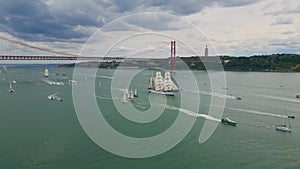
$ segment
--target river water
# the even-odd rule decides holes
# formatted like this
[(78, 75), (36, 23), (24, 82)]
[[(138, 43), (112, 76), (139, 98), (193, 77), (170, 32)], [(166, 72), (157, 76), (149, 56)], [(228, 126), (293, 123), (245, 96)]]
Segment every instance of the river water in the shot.
[[(53, 169), (61, 168), (68, 169), (80, 169), (84, 168), (95, 169), (137, 168), (192, 169), (208, 168), (221, 169), (241, 168), (245, 169), (262, 168), (267, 169), (300, 168), (300, 100), (295, 97), (300, 91), (300, 73), (268, 73), (246, 72), (225, 72), (227, 86), (221, 89), (227, 93), (211, 92), (211, 83), (206, 72), (199, 71), (191, 72), (193, 76), (185, 71), (180, 71), (172, 76), (187, 83), (192, 83), (193, 79), (197, 81), (199, 89), (185, 88), (178, 92), (175, 97), (163, 97), (147, 93), (148, 82), (153, 71), (147, 70), (141, 70), (127, 87), (133, 89), (137, 88), (139, 96), (133, 101), (122, 103), (124, 89), (126, 86), (127, 76), (121, 76), (123, 83), (112, 86), (115, 69), (99, 69), (96, 76), (83, 73), (89, 71), (84, 70), (78, 81), (78, 87), (94, 83), (94, 92), (91, 96), (96, 100), (103, 116), (110, 126), (115, 130), (125, 135), (136, 138), (145, 138), (160, 134), (172, 126), (177, 117), (184, 114), (195, 119), (195, 123), (184, 138), (174, 147), (163, 153), (146, 158), (130, 158), (117, 155), (102, 147), (98, 146), (82, 126), (83, 123), (89, 123), (89, 120), (82, 122), (75, 110), (72, 96), (72, 85), (68, 85), (68, 80), (73, 78), (73, 68), (61, 68), (49, 67), (50, 77), (43, 78), (44, 67), (8, 67), (8, 72), (0, 74), (0, 168), (15, 169)], [(131, 105), (139, 112), (146, 112), (151, 106), (164, 107), (160, 116), (150, 122), (138, 123), (127, 119), (113, 104)], [(226, 99), (222, 116), (227, 117), (237, 122), (237, 127), (220, 124), (220, 118), (207, 115), (210, 107), (220, 108), (224, 105), (211, 104), (212, 97)], [(218, 126), (206, 143), (199, 143), (198, 138), (206, 119)], [(185, 92), (200, 97), (200, 102), (195, 102), (190, 96), (187, 100), (190, 105), (199, 105), (199, 109), (195, 111), (187, 106), (182, 107), (181, 92)], [(290, 121), (292, 128), (292, 133), (285, 133), (275, 130), (275, 125), (288, 122)], [(16, 75), (17, 84), (13, 84), (14, 93), (8, 93), (9, 81)], [(64, 101), (50, 100), (46, 97), (54, 93)], [(46, 81), (60, 81), (66, 85), (48, 85)], [(127, 143), (112, 139), (111, 143), (127, 146)], [(286, 119), (285, 110), (287, 114), (294, 115), (296, 119)], [(137, 70), (123, 70), (121, 72), (130, 74)], [(167, 142), (162, 141), (158, 145), (164, 147)], [(151, 105), (151, 98), (156, 100), (155, 105)], [(109, 140), (107, 134), (100, 137)], [(241, 100), (236, 100), (236, 96), (241, 97)], [(81, 102), (87, 102), (90, 100), (81, 100)], [(90, 115), (90, 120), (95, 122)], [(174, 136), (180, 134), (174, 132)]]

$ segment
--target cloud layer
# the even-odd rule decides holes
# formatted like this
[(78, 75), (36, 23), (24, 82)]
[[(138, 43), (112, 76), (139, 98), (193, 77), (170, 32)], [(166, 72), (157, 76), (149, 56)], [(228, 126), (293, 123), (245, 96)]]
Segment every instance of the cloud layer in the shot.
[[(196, 37), (194, 32), (189, 32), (187, 25), (182, 24), (172, 17), (168, 17), (165, 15), (157, 15), (149, 12), (160, 12), (174, 15), (181, 19), (186, 19), (191, 21), (205, 33), (208, 38), (212, 40), (218, 49), (220, 54), (225, 54), (242, 55), (253, 54), (259, 50), (265, 50), (272, 53), (284, 48), (284, 52), (290, 50), (295, 51), (299, 44), (297, 43), (292, 43), (291, 36), (295, 39), (300, 38), (299, 28), (300, 24), (300, 4), (294, 1), (284, 0), (280, 1), (274, 0), (214, 0), (210, 1), (204, 0), (32, 0), (28, 1), (20, 0), (12, 1), (0, 1), (0, 32), (4, 32), (26, 41), (51, 42), (51, 47), (55, 41), (61, 44), (54, 47), (64, 46), (64, 48), (71, 48), (70, 42), (81, 43), (85, 42), (98, 28), (104, 28), (103, 31), (114, 32), (123, 32), (147, 30), (167, 33), (172, 32), (179, 34), (186, 33), (182, 38), (192, 39)], [(110, 22), (122, 17), (137, 13), (145, 11), (145, 14), (127, 18), (110, 25)], [(204, 44), (203, 38), (194, 39), (194, 43), (202, 47)], [(110, 39), (110, 37), (105, 37), (105, 39)]]
[[(200, 0), (187, 0), (183, 1), (179, 0), (126, 0), (122, 1), (116, 0), (109, 1), (105, 0), (45, 0), (33, 0), (29, 1), (17, 0), (12, 1), (0, 1), (0, 25), (1, 31), (7, 32), (15, 36), (26, 40), (35, 41), (64, 41), (74, 39), (86, 38), (91, 34), (93, 30), (87, 31), (89, 30), (75, 29), (79, 26), (86, 27), (100, 27), (116, 18), (132, 13), (149, 11), (164, 12), (168, 12), (177, 15), (187, 15), (196, 13), (202, 11), (204, 8), (217, 5), (226, 7), (247, 5), (256, 1), (250, 0), (242, 0), (238, 1), (232, 0), (218, 0), (212, 1)], [(147, 18), (137, 18), (137, 20), (130, 21), (130, 24), (139, 25), (148, 29), (158, 30), (167, 29), (174, 29), (174, 27), (169, 27), (166, 18), (151, 18), (144, 16)]]

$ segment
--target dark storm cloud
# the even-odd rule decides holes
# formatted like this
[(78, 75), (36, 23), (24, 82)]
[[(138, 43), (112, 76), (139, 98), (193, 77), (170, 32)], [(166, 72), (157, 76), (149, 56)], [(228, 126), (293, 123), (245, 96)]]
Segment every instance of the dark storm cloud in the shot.
[[(219, 6), (228, 7), (249, 5), (249, 4), (259, 2), (256, 0), (215, 0), (211, 1), (203, 0), (110, 0), (27, 0), (29, 1), (21, 0), (2, 0), (0, 3), (0, 28), (2, 32), (7, 32), (12, 35), (26, 40), (47, 41), (66, 41), (72, 39), (78, 39), (90, 37), (91, 33), (74, 29), (79, 25), (87, 27), (101, 27), (107, 23), (119, 17), (132, 13), (146, 11), (165, 12), (177, 15), (187, 15), (199, 12), (207, 7), (214, 6)], [(163, 17), (151, 18), (146, 16), (146, 17), (128, 21), (128, 23), (140, 27), (154, 30), (177, 29), (181, 28), (170, 24), (174, 20)], [(121, 28), (111, 30), (125, 30)], [(131, 25), (122, 24), (129, 27)]]

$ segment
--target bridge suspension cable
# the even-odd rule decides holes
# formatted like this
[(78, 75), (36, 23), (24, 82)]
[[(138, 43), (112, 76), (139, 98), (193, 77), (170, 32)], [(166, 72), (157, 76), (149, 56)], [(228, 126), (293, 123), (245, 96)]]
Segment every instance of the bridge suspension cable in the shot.
[(69, 56), (75, 57), (73, 56), (80, 56), (78, 55), (72, 54), (64, 52), (57, 51), (50, 49), (34, 46), (23, 42), (11, 39), (8, 38), (0, 35), (0, 39), (11, 42), (12, 43), (26, 47), (30, 47), (28, 48), (39, 50), (44, 52), (48, 52), (54, 54)]

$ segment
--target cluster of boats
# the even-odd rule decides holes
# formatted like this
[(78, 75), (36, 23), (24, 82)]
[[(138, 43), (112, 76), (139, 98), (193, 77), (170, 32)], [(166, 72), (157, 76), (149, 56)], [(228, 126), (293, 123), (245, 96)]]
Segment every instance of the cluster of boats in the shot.
[(48, 98), (50, 100), (57, 100), (62, 102), (64, 100), (56, 95), (58, 94), (56, 93), (49, 95)]
[[(156, 72), (155, 76), (152, 75), (150, 78), (148, 87), (149, 93), (153, 93), (165, 95), (170, 96), (175, 96), (175, 94), (178, 90), (178, 88), (174, 83), (171, 78), (170, 72), (165, 72), (164, 78), (161, 73), (162, 72)], [(285, 120), (285, 124), (281, 124), (274, 126), (277, 131), (287, 132), (291, 132), (292, 130), (291, 125), (289, 119), (295, 119), (295, 116), (291, 115), (286, 115), (286, 110), (285, 113), (286, 117)], [(123, 97), (122, 102), (133, 101), (137, 96), (138, 98), (137, 88), (133, 89), (128, 89), (126, 85)], [(221, 123), (225, 125), (237, 126), (237, 122), (230, 119), (226, 117), (221, 119)], [(57, 100), (61, 102), (64, 100), (61, 97), (57, 96), (57, 92), (48, 96), (49, 101), (50, 100)], [(12, 84), (16, 84), (17, 83), (16, 78), (15, 76), (9, 83), (9, 87), (8, 91), (12, 93), (14, 90)], [(44, 80), (44, 82), (50, 85), (65, 85), (63, 84), (65, 83), (56, 81)], [(45, 78), (49, 76), (49, 72), (48, 69), (45, 69), (44, 74)], [(77, 84), (78, 82), (74, 80), (69, 80), (69, 84), (71, 85), (73, 84)], [(6, 68), (2, 68), (2, 72), (6, 72)], [(237, 101), (242, 99), (240, 97), (236, 97)], [(300, 98), (300, 95), (296, 95), (296, 98)], [(99, 82), (99, 86), (101, 86), (101, 82)], [(65, 72), (64, 74), (61, 75), (65, 75)], [(228, 90), (227, 87), (226, 90)]]
[(134, 98), (138, 97), (137, 88), (133, 89), (135, 90), (129, 89), (128, 90), (127, 85), (124, 91), (122, 102), (127, 102), (127, 100), (132, 101), (134, 100)]
[(51, 85), (59, 85), (60, 86), (65, 84), (63, 82), (55, 81), (45, 80), (41, 80), (44, 81), (46, 84)]
[[(275, 130), (285, 132), (292, 132), (292, 128), (289, 120), (290, 118), (295, 119), (295, 116), (291, 115), (287, 115), (289, 116), (285, 116), (288, 118), (285, 118), (285, 124), (279, 124), (275, 126)], [(221, 123), (225, 125), (227, 125), (236, 126), (237, 124), (237, 122), (232, 120), (228, 118), (223, 118), (222, 120), (221, 118)], [(287, 123), (288, 120), (288, 125)]]

